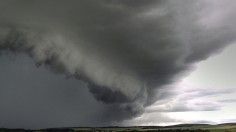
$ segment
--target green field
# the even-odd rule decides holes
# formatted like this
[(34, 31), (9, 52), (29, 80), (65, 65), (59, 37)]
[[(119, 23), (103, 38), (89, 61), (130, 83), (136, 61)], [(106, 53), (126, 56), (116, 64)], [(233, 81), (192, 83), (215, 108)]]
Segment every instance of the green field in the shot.
[(199, 124), (183, 124), (179, 125), (162, 127), (158, 126), (146, 126), (128, 127), (114, 127), (96, 128), (75, 128), (72, 130), (79, 131), (85, 131), (110, 132), (114, 132), (131, 131), (147, 131), (145, 132), (152, 131), (161, 131), (165, 132), (169, 131), (173, 132), (176, 131), (183, 131), (187, 132), (188, 131), (194, 131), (198, 132), (202, 131), (215, 132), (236, 132), (236, 122), (235, 124), (231, 123), (232, 124), (221, 124), (217, 125)]

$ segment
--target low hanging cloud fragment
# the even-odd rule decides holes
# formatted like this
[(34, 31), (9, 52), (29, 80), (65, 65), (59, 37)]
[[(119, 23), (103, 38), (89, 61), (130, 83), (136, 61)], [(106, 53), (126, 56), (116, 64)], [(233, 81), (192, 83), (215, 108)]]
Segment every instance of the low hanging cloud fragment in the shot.
[(65, 1), (61, 0), (54, 0), (50, 1), (42, 0), (23, 0), (19, 1), (15, 0), (10, 1), (2, 0), (0, 3), (0, 49), (15, 52), (22, 52), (27, 54), (33, 58), (37, 66), (43, 65), (49, 68), (53, 72), (65, 74), (87, 82), (90, 91), (96, 99), (110, 105), (106, 112), (108, 120), (121, 120), (141, 114), (146, 106), (150, 105), (158, 99), (156, 92), (166, 85), (174, 82), (178, 79), (196, 63), (203, 60), (220, 51), (226, 46), (235, 41), (236, 30), (234, 26), (236, 15), (234, 11), (236, 4), (235, 0), (227, 0), (223, 1), (213, 0), (180, 0), (176, 1), (172, 0), (158, 1), (131, 0), (127, 1), (123, 0), (82, 0), (78, 1), (74, 0)]

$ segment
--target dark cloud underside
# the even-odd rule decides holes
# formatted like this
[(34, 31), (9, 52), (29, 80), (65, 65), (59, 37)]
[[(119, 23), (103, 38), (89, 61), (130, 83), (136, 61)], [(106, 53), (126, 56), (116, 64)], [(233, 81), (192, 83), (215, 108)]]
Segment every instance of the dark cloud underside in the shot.
[[(101, 120), (108, 122), (119, 121), (136, 116), (142, 113), (145, 107), (151, 104), (159, 98), (157, 92), (166, 85), (176, 81), (197, 62), (205, 59), (215, 53), (220, 51), (226, 46), (234, 41), (235, 35), (234, 21), (235, 15), (234, 11), (235, 3), (233, 0), (227, 0), (223, 3), (219, 1), (209, 0), (181, 0), (177, 1), (171, 0), (154, 1), (136, 0), (101, 0), (97, 1), (93, 0), (68, 0), (70, 1), (56, 0), (49, 1), (43, 0), (2, 0), (0, 3), (0, 47), (1, 51), (17, 52), (24, 53), (33, 58), (37, 66), (42, 66), (56, 73), (61, 73), (73, 79), (64, 83), (72, 83), (73, 89), (80, 81), (76, 82), (76, 80), (81, 80), (85, 81), (87, 85), (78, 85), (79, 92), (82, 87), (88, 86), (90, 93), (84, 94), (81, 98), (90, 98), (92, 94), (102, 105), (93, 104), (93, 108), (102, 108), (99, 111)], [(52, 85), (51, 82), (41, 87), (54, 89), (58, 86), (63, 86), (58, 79), (58, 84)], [(91, 106), (90, 102), (80, 101), (77, 106), (89, 104)], [(54, 94), (54, 90), (50, 90), (48, 94)], [(60, 106), (66, 108), (66, 102)], [(31, 75), (36, 78), (38, 73)], [(84, 118), (91, 118), (85, 114)], [(231, 6), (226, 8), (225, 3)], [(55, 77), (49, 77), (48, 80), (50, 80)], [(65, 93), (72, 89), (68, 88)], [(5, 73), (7, 77), (11, 74)], [(39, 81), (38, 86), (42, 85)], [(68, 113), (65, 109), (64, 114)], [(84, 112), (85, 108), (80, 110)], [(35, 68), (32, 72), (36, 72)]]

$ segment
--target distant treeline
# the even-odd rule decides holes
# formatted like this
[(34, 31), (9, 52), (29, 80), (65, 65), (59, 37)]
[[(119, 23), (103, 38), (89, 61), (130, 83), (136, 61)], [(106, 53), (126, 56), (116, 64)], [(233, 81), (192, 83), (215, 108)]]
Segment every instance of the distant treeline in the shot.
[(33, 130), (19, 129), (14, 129), (0, 128), (0, 132), (78, 132), (72, 129), (67, 128), (63, 129), (59, 128), (61, 129), (58, 128), (46, 129), (37, 130)]
[(209, 130), (197, 129), (168, 129), (164, 130), (147, 130), (144, 132), (211, 132)]

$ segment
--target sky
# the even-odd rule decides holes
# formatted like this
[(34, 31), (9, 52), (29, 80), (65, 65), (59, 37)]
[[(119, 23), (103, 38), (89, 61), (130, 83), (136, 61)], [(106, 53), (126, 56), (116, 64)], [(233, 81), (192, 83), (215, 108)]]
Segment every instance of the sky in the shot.
[(235, 122), (236, 118), (234, 110), (236, 106), (235, 90), (234, 59), (236, 48), (235, 44), (236, 32), (236, 15), (234, 11), (236, 4), (235, 0), (227, 0), (223, 1), (217, 0), (158, 0), (145, 1), (141, 0), (103, 0), (99, 1), (93, 0), (54, 0), (50, 1), (44, 0), (0, 0), (0, 102), (1, 106), (0, 113), (0, 127), (19, 128), (32, 128), (91, 126), (104, 126), (119, 125), (123, 126), (136, 125), (168, 125), (182, 123), (212, 123)]

